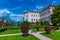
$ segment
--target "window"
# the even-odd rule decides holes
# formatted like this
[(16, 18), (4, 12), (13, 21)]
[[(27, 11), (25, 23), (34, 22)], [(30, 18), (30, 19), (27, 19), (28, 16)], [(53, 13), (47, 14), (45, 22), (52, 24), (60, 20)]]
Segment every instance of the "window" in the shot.
[(30, 20), (33, 22), (33, 19)]
[(47, 12), (50, 13), (50, 11)]
[(37, 15), (36, 16), (37, 18)]
[(40, 19), (39, 20), (40, 22)]
[(33, 16), (33, 15), (34, 14), (30, 15)]
[(37, 19), (36, 20), (37, 22)]
[(37, 17), (40, 17), (40, 15), (37, 15)]
[(35, 15), (34, 16), (35, 18)]
[(34, 20), (35, 22), (35, 19)]

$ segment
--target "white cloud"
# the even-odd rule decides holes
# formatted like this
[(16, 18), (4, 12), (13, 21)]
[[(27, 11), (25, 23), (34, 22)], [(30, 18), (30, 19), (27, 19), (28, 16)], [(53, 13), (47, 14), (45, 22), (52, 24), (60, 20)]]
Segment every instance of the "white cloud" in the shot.
[(36, 9), (41, 9), (45, 6), (36, 6)]
[(10, 12), (10, 11), (6, 9), (2, 9), (1, 11), (0, 9), (0, 16), (4, 14), (8, 14), (7, 13), (11, 16), (19, 16), (24, 17), (24, 15), (22, 14), (14, 14)]
[[(9, 10), (5, 9), (0, 10), (0, 17), (5, 16), (6, 14), (9, 14), (9, 18), (14, 21), (21, 21), (24, 16), (23, 14), (15, 14), (10, 12)], [(8, 15), (7, 16), (8, 16)]]
[(35, 10), (32, 11), (39, 11), (35, 9)]
[(2, 9), (1, 11), (0, 9), (0, 14), (9, 13), (11, 12), (6, 9)]
[(18, 22), (18, 21), (22, 21), (23, 19), (19, 16), (10, 16), (10, 20), (11, 19)]
[(11, 12), (6, 9), (2, 10), (7, 13), (9, 13)]
[(0, 12), (0, 17), (3, 16), (5, 16), (5, 14), (11, 14), (9, 13), (11, 12), (6, 9), (1, 9)]
[(15, 15), (17, 14), (12, 14), (10, 15), (10, 19), (11, 19), (18, 22), (18, 21), (22, 21), (24, 16), (23, 14)]
[(27, 12), (27, 10), (24, 10), (24, 12)]
[(20, 9), (22, 7), (15, 7), (17, 8), (13, 8), (12, 10)]
[(18, 14), (10, 14), (10, 16), (19, 16), (24, 17), (24, 15), (22, 14), (16, 15)]

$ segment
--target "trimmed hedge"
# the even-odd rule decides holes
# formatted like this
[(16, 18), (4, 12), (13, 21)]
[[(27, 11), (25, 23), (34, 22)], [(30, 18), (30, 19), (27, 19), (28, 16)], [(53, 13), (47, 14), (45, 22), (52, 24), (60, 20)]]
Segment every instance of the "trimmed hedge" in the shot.
[(6, 31), (8, 29), (0, 29), (0, 32)]

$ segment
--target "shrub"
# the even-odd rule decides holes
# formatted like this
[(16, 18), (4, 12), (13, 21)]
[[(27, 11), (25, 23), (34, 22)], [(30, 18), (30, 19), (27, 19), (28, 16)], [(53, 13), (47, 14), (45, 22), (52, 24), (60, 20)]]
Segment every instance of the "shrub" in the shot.
[(49, 22), (47, 21), (43, 21), (43, 25), (49, 25)]
[(53, 25), (52, 30), (56, 31), (54, 30), (59, 30), (59, 27), (58, 26), (54, 26)]
[(38, 32), (40, 27), (40, 25), (39, 27), (40, 22), (36, 22), (36, 28)]
[(0, 32), (3, 32), (7, 30), (8, 29), (0, 29)]
[(51, 27), (48, 25), (44, 27), (45, 30), (47, 34), (50, 34), (51, 30)]
[(35, 27), (37, 28), (37, 32), (38, 30), (39, 32), (40, 26)]
[(41, 23), (37, 22), (36, 21), (36, 25), (39, 25)]
[(40, 20), (40, 25), (43, 26), (43, 22), (41, 21)]

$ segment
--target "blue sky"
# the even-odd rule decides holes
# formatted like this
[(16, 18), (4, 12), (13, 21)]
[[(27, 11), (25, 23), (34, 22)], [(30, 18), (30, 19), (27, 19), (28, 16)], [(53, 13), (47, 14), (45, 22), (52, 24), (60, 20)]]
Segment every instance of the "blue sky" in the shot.
[[(13, 20), (20, 21), (24, 19), (22, 18), (25, 10), (26, 12), (27, 10), (30, 11), (28, 10), (38, 11), (42, 10), (42, 9), (51, 4), (51, 2), (53, 2), (55, 6), (59, 4), (60, 4), (60, 0), (0, 0), (0, 18), (2, 15), (3, 17), (5, 13), (6, 16), (6, 14), (10, 14), (9, 15), (9, 18)], [(8, 15), (7, 15), (7, 16), (8, 16)]]

